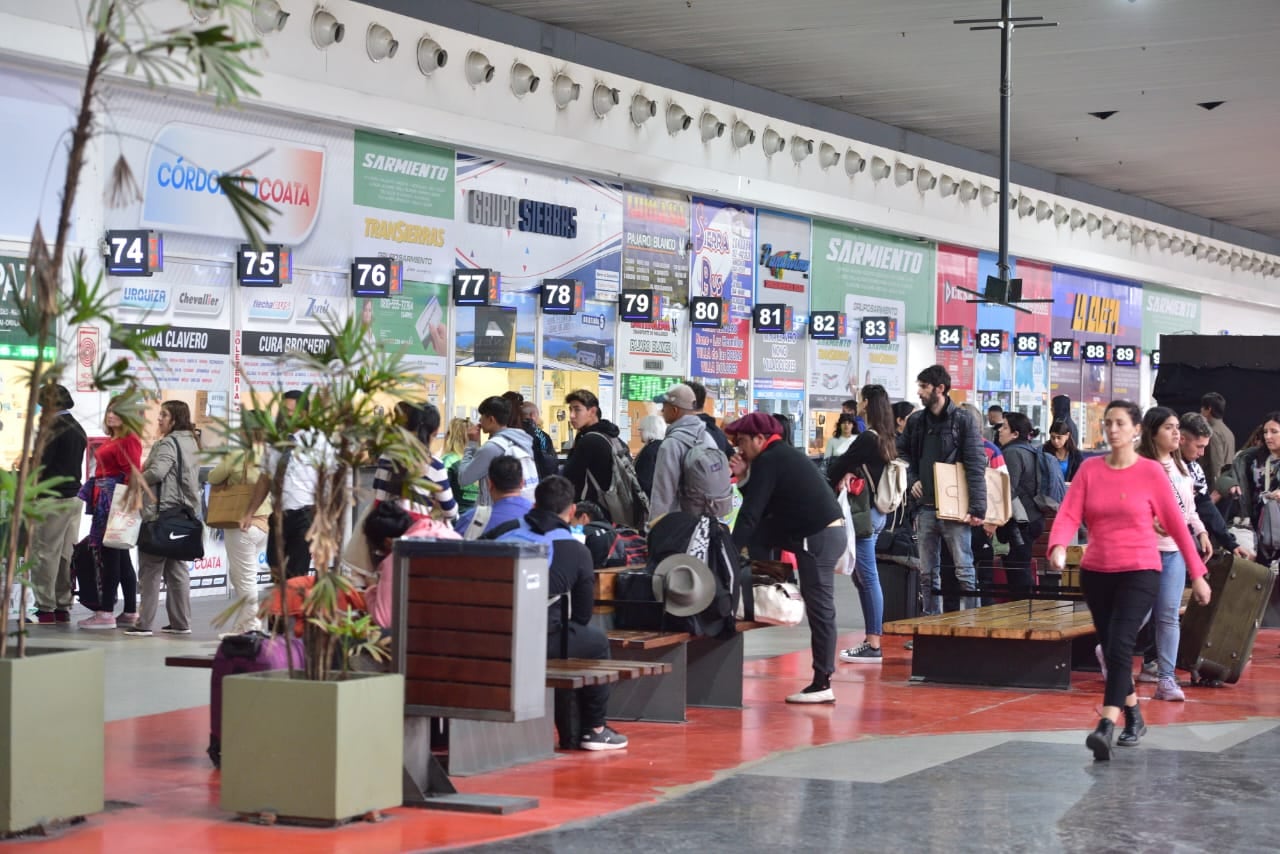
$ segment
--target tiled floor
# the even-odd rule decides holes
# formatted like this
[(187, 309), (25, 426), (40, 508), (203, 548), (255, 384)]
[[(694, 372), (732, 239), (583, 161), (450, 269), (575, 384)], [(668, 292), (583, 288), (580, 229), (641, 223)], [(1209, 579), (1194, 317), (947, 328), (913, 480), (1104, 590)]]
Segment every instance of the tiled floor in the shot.
[[(1109, 766), (1094, 766), (1081, 741), (1095, 720), (1102, 682), (1096, 675), (1076, 674), (1070, 692), (1040, 692), (910, 685), (908, 653), (892, 638), (883, 665), (839, 665), (835, 706), (791, 707), (780, 699), (810, 678), (806, 631), (773, 629), (749, 633), (745, 711), (690, 710), (688, 724), (626, 724), (632, 747), (617, 753), (560, 753), (550, 761), (454, 781), (463, 792), (537, 796), (539, 808), (501, 818), (398, 808), (382, 822), (331, 830), (254, 826), (231, 820), (218, 806), (218, 776), (206, 760), (207, 706), (173, 710), (176, 704), (207, 702), (207, 674), (159, 667), (166, 649), (211, 649), (213, 638), (136, 640), (96, 637), (90, 641), (108, 647), (107, 798), (124, 805), (52, 840), (7, 844), (8, 850), (52, 852), (401, 852), (493, 843), (492, 851), (721, 850), (905, 851), (1274, 850), (1272, 837), (1258, 835), (1280, 808), (1280, 732), (1271, 729), (1280, 719), (1280, 631), (1264, 631), (1243, 682), (1220, 689), (1189, 689), (1186, 704), (1144, 703), (1152, 733), (1141, 748), (1120, 753)], [(841, 614), (857, 614), (857, 607), (842, 593)], [(150, 703), (161, 713), (132, 716)], [(845, 645), (861, 640), (861, 632), (848, 632)]]

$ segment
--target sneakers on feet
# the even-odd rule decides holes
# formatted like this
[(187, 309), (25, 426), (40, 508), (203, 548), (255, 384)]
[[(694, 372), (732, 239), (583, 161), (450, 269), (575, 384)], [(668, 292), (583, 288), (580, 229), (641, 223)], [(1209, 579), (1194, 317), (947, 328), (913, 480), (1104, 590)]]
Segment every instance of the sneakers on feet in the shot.
[(34, 614), (34, 622), (41, 625), (51, 625), (57, 623), (55, 613), (51, 611), (43, 611), (37, 610)]
[(629, 743), (627, 737), (615, 731), (606, 724), (599, 732), (588, 730), (583, 734), (580, 747), (585, 750), (597, 751), (625, 749)]
[(1158, 674), (1158, 663), (1155, 661), (1145, 661), (1135, 681), (1146, 683), (1156, 683), (1160, 681)]
[(167, 634), (186, 635), (193, 633), (190, 628), (181, 629), (170, 626), (164, 626), (160, 631)]
[(1157, 688), (1154, 694), (1154, 699), (1159, 700), (1175, 702), (1180, 702), (1185, 701), (1185, 694), (1173, 677), (1164, 677), (1159, 679)]
[(116, 622), (114, 617), (111, 613), (105, 612), (95, 612), (92, 616), (78, 621), (78, 626), (80, 629), (93, 630), (112, 630), (116, 628)]
[(125, 630), (123, 634), (127, 637), (151, 637), (154, 633), (148, 628), (138, 626), (134, 626)]
[(138, 612), (122, 612), (116, 619), (117, 626), (121, 628), (128, 628), (137, 625), (140, 618)]
[(1104, 653), (1100, 644), (1095, 645), (1095, 655), (1100, 667), (1102, 678), (1106, 681), (1107, 675), (1107, 667)]
[(787, 696), (784, 700), (790, 704), (829, 704), (835, 702), (834, 690), (828, 685), (820, 688), (815, 684), (811, 684), (800, 692)]
[(842, 650), (839, 654), (839, 660), (848, 663), (880, 663), (882, 659), (882, 648), (874, 647), (865, 641), (859, 646)]

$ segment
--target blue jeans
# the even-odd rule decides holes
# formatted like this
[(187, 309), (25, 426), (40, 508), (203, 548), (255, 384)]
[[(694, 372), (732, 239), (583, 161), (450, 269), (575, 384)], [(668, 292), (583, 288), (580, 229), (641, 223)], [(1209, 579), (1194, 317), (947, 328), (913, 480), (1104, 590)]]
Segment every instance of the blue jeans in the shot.
[(1161, 552), (1162, 569), (1160, 575), (1160, 585), (1152, 615), (1157, 651), (1159, 677), (1173, 677), (1175, 662), (1180, 640), (1179, 610), (1186, 583), (1187, 572), (1184, 558), (1180, 552)]
[[(954, 561), (956, 577), (962, 591), (973, 592), (976, 587), (976, 576), (972, 552), (970, 526), (965, 523), (939, 519), (935, 508), (922, 507), (917, 516), (916, 527), (923, 579), (926, 586), (925, 615), (934, 615), (942, 613), (941, 579), (940, 574), (941, 550), (944, 539)], [(975, 604), (972, 596), (966, 596), (961, 600), (971, 607)]]
[(873, 528), (871, 536), (858, 539), (856, 545), (856, 567), (852, 578), (858, 593), (860, 604), (863, 612), (866, 634), (878, 636), (883, 634), (882, 628), (884, 609), (883, 593), (878, 575), (875, 547), (878, 536), (885, 526), (886, 518), (873, 505), (870, 510)]

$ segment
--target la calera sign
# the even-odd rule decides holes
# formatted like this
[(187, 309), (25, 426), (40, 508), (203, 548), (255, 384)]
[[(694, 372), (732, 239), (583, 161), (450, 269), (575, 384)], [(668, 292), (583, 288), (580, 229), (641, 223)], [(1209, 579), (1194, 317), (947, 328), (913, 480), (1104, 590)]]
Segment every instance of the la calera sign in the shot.
[(145, 176), (142, 224), (162, 230), (231, 238), (243, 237), (243, 230), (217, 182), (220, 175), (230, 173), (257, 180), (247, 187), (281, 212), (272, 219), (268, 240), (289, 245), (301, 244), (313, 229), (321, 204), (325, 152), (322, 148), (266, 137), (232, 132), (180, 123), (170, 123), (159, 130), (149, 149)]

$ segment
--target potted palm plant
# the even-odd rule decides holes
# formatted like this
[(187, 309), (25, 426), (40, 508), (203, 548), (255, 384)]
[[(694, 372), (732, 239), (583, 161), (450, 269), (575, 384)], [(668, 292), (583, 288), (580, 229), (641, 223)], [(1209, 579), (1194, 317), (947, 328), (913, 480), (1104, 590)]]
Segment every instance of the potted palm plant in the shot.
[[(155, 356), (137, 333), (116, 324), (112, 310), (115, 299), (93, 260), (70, 250), (71, 224), (89, 141), (102, 131), (96, 113), (103, 90), (112, 75), (140, 76), (153, 85), (183, 82), (227, 105), (254, 91), (246, 81), (251, 72), (243, 57), (258, 44), (240, 37), (250, 14), (247, 0), (171, 0), (194, 13), (190, 23), (162, 30), (153, 27), (140, 4), (126, 0), (91, 0), (86, 6), (87, 52), (79, 99), (68, 134), (68, 156), (52, 240), (43, 222), (34, 223), (26, 263), (7, 265), (2, 273), (5, 292), (12, 293), (19, 325), (35, 342), (35, 357), (29, 372), (21, 454), (16, 470), (0, 472), (0, 598), (8, 604), (17, 585), (24, 603), (30, 558), (27, 532), (41, 523), (60, 480), (45, 474), (38, 463), (55, 410), (36, 406), (67, 372), (69, 359), (58, 345), (60, 330), (96, 324), (138, 360)], [(12, 639), (8, 607), (0, 610), (0, 837), (57, 824), (100, 811), (103, 806), (103, 657), (101, 651), (28, 648), (23, 610)], [(93, 388), (122, 397), (117, 412), (126, 420), (141, 421), (141, 394), (125, 356), (101, 357), (91, 368)], [(227, 176), (219, 183), (255, 243), (270, 211), (240, 177)], [(108, 198), (122, 200), (137, 192), (128, 165), (120, 160), (112, 171)], [(77, 738), (31, 738), (36, 732), (77, 733)]]

